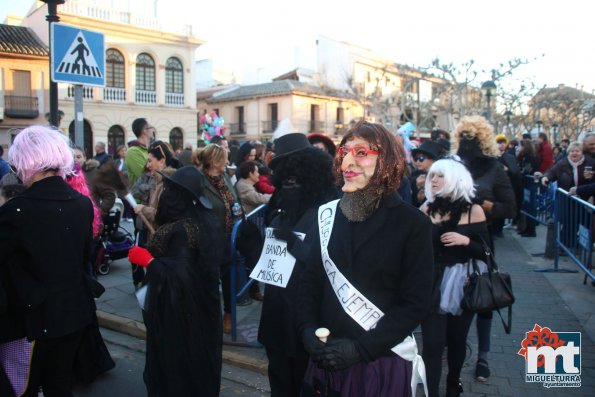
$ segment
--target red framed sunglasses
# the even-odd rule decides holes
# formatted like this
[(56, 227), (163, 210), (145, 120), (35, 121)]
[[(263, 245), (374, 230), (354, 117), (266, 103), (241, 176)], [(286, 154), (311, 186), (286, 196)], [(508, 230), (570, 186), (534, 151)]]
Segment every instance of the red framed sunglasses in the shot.
[(356, 158), (366, 158), (369, 154), (376, 155), (381, 154), (377, 151), (371, 150), (363, 146), (355, 146), (351, 148), (347, 148), (344, 146), (340, 146), (337, 152), (340, 158), (344, 158), (349, 152)]

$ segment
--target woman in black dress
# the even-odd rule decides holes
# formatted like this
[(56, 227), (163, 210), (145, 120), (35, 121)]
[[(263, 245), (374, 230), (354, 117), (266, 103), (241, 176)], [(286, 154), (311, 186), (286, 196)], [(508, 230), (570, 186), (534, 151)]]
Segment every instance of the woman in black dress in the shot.
[(435, 271), (433, 301), (431, 312), (422, 323), (423, 345), (423, 358), (426, 365), (429, 397), (437, 397), (441, 373), (442, 356), (444, 347), (448, 346), (448, 356), (447, 397), (458, 396), (463, 389), (459, 379), (466, 352), (466, 339), (473, 317), (473, 313), (462, 310), (460, 305), (463, 294), (463, 286), (467, 276), (467, 265), (470, 258), (485, 259), (484, 243), (488, 238), (485, 214), (480, 206), (472, 203), (475, 193), (472, 176), (462, 163), (454, 159), (443, 159), (434, 163), (430, 169), (425, 184), (425, 188), (427, 200), (420, 209), (429, 216), (432, 222)]
[[(220, 296), (218, 288), (223, 236), (209, 210), (211, 204), (204, 195), (204, 175), (193, 166), (185, 166), (169, 177), (163, 174), (164, 186), (157, 209), (156, 220), (159, 227), (147, 246), (148, 250), (153, 258), (149, 263), (146, 279), (148, 286), (145, 304), (145, 324), (147, 329), (145, 379), (149, 396), (219, 396), (222, 356), (222, 331), (220, 307)], [(141, 265), (147, 265), (137, 259), (139, 248), (130, 252), (130, 261)]]

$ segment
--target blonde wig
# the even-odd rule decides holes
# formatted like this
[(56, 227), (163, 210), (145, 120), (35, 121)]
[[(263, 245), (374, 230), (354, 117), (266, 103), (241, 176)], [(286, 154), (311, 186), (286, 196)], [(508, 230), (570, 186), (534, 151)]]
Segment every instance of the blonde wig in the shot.
[(456, 154), (458, 151), (460, 140), (466, 137), (471, 138), (476, 137), (479, 143), (480, 149), (485, 156), (498, 157), (498, 148), (494, 133), (494, 129), (484, 117), (480, 116), (465, 116), (460, 121), (451, 135), (451, 153)]

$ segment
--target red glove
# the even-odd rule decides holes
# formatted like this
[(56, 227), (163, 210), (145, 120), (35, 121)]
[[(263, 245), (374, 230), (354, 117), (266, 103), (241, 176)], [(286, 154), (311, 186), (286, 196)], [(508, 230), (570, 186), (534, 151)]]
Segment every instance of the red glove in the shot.
[(133, 264), (143, 267), (147, 267), (154, 258), (147, 249), (138, 246), (134, 246), (129, 250), (128, 257), (129, 261)]

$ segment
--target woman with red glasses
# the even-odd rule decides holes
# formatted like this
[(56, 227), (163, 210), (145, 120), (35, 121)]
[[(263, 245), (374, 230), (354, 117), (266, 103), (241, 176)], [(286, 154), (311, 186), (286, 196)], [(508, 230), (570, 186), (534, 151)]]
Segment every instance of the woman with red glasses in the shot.
[[(298, 307), (298, 324), (304, 345), (310, 357), (302, 396), (338, 393), (342, 396), (409, 396), (423, 378), (420, 372), (421, 362), (412, 333), (429, 310), (433, 264), (430, 222), (420, 211), (405, 203), (396, 192), (404, 172), (405, 154), (395, 137), (379, 124), (359, 122), (344, 136), (335, 159), (335, 170), (339, 180), (344, 182), (342, 198), (319, 207), (316, 226), (307, 234), (305, 243), (311, 247), (302, 279)], [(320, 327), (328, 328), (330, 335), (325, 344), (318, 339), (315, 332)]]

